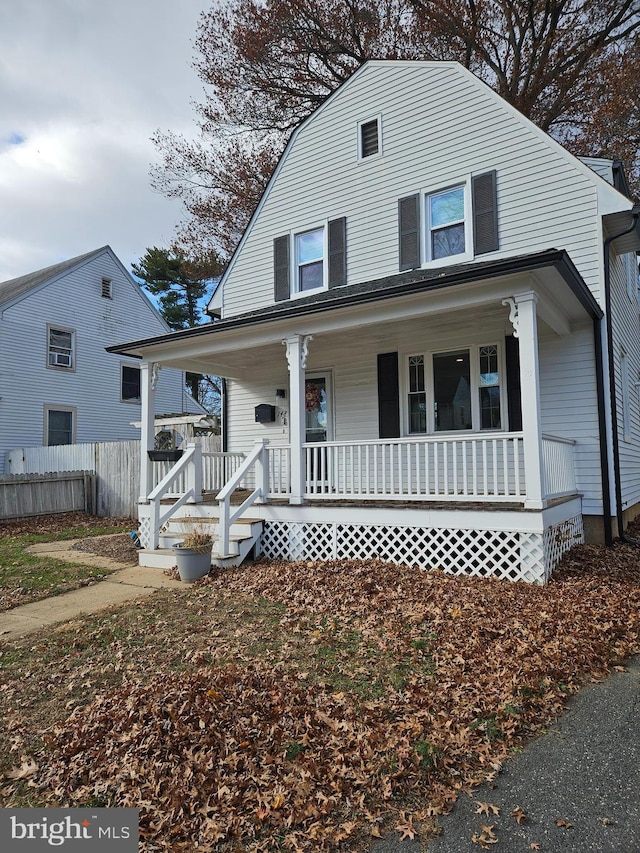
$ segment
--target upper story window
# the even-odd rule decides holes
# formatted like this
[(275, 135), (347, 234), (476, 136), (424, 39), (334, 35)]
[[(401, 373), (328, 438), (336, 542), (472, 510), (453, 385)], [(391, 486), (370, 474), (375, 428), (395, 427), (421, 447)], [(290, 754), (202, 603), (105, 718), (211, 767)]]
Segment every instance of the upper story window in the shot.
[(279, 301), (346, 284), (346, 220), (345, 217), (329, 221), (321, 226), (293, 232), (274, 239), (274, 300)]
[(74, 347), (75, 343), (75, 334), (74, 330), (57, 327), (49, 326), (47, 331), (48, 337), (48, 366), (70, 370), (75, 369)]
[(294, 288), (294, 292), (302, 292), (322, 288), (324, 283), (325, 231), (324, 227), (295, 235), (295, 262), (296, 268)]
[(465, 201), (466, 189), (464, 185), (432, 194), (426, 196), (427, 260), (434, 260), (462, 254), (466, 252), (465, 222), (466, 218), (466, 206)]
[(140, 402), (141, 398), (141, 372), (139, 368), (126, 365), (121, 365), (121, 400), (129, 402)]
[(359, 123), (358, 128), (358, 157), (362, 160), (377, 155), (381, 153), (381, 122), (379, 116), (373, 119)]
[(101, 294), (102, 298), (112, 299), (112, 280), (108, 278), (102, 278), (101, 287)]
[(470, 177), (453, 185), (425, 190), (398, 200), (399, 262), (400, 271), (414, 269), (427, 265), (437, 266), (468, 260), (482, 254), (495, 251), (499, 249), (498, 228), (496, 171)]

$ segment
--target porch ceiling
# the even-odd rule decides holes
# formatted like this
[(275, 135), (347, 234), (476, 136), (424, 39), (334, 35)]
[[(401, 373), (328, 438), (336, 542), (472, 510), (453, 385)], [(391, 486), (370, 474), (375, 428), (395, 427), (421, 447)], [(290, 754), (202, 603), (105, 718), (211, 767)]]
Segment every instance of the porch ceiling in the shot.
[(547, 253), (548, 261), (530, 265), (525, 270), (522, 263), (504, 261), (484, 265), (484, 276), (468, 269), (466, 279), (458, 267), (455, 273), (445, 272), (437, 278), (420, 271), (376, 283), (376, 288), (357, 285), (328, 291), (313, 299), (294, 300), (282, 310), (281, 306), (171, 334), (112, 347), (108, 351), (142, 358), (180, 369), (242, 379), (258, 360), (263, 361), (284, 352), (281, 340), (292, 335), (312, 335), (316, 337), (353, 335), (355, 329), (361, 345), (364, 336), (375, 340), (376, 328), (388, 331), (390, 326), (400, 325), (404, 336), (419, 328), (423, 333), (433, 320), (440, 332), (447, 327), (457, 333), (469, 323), (476, 329), (484, 323), (503, 326), (509, 332), (508, 310), (502, 303), (502, 299), (532, 290), (538, 294), (538, 316), (558, 335), (568, 334), (573, 323), (585, 321), (599, 312), (598, 306), (565, 253), (552, 250)]

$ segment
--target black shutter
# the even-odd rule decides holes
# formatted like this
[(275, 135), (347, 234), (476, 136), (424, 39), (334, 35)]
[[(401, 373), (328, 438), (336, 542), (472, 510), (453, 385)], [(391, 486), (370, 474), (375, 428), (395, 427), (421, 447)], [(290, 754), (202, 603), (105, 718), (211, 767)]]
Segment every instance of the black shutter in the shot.
[(518, 339), (512, 335), (505, 337), (506, 386), (507, 388), (509, 431), (522, 431), (521, 393), (520, 372), (519, 345)]
[(400, 436), (400, 422), (398, 364), (398, 352), (378, 354), (377, 361), (379, 428), (379, 438), (394, 438)]
[(399, 265), (400, 271), (414, 269), (420, 266), (420, 253), (419, 249), (420, 241), (419, 237), (420, 223), (419, 194), (399, 199), (398, 206), (399, 238)]
[(346, 284), (346, 217), (341, 218), (329, 221), (328, 226), (328, 287), (331, 288)]
[(499, 248), (498, 232), (496, 172), (493, 171), (472, 177), (474, 253), (477, 255), (494, 251)]
[(274, 297), (275, 301), (282, 301), (290, 298), (289, 248), (289, 235), (274, 238)]

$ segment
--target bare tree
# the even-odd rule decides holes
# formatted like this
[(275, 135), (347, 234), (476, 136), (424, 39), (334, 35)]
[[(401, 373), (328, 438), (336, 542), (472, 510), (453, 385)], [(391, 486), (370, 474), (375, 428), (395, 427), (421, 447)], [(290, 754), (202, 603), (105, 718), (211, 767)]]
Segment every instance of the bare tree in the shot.
[(156, 188), (183, 201), (188, 215), (181, 228), (181, 239), (197, 252), (211, 248), (228, 258), (254, 209), (292, 129), (307, 116), (368, 59), (435, 59), (458, 60), (536, 124), (578, 153), (625, 157), (632, 180), (639, 186), (640, 88), (634, 67), (639, 54), (640, 0), (270, 0), (225, 0), (201, 15), (196, 45), (200, 55), (195, 65), (206, 88), (206, 100), (197, 108), (201, 137), (196, 143), (171, 133), (158, 133), (154, 140), (164, 160), (152, 177)]

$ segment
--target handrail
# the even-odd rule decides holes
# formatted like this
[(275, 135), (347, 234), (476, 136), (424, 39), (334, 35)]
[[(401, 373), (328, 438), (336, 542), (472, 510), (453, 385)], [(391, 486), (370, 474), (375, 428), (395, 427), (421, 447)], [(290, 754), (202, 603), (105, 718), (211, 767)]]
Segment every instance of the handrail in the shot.
[[(230, 529), (232, 524), (257, 500), (266, 501), (268, 494), (268, 456), (266, 452), (268, 440), (264, 439), (257, 443), (253, 450), (215, 498), (219, 501), (219, 538), (218, 547), (220, 556), (226, 556), (229, 552)], [(232, 514), (230, 508), (230, 497), (245, 475), (255, 464), (257, 468), (256, 479), (256, 488)]]
[[(175, 512), (188, 501), (195, 503), (202, 500), (201, 486), (202, 480), (201, 446), (195, 443), (189, 443), (182, 456), (152, 491), (148, 496), (148, 500), (151, 505), (151, 540), (150, 545), (153, 550), (158, 549), (160, 529)], [(160, 500), (166, 493), (169, 486), (183, 471), (186, 471), (187, 483), (187, 490), (161, 516), (160, 509)]]
[(196, 445), (191, 445), (171, 469), (167, 473), (161, 481), (159, 482), (148, 496), (148, 500), (152, 501), (164, 494), (167, 488), (188, 464), (196, 453), (195, 449)]

